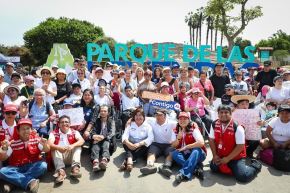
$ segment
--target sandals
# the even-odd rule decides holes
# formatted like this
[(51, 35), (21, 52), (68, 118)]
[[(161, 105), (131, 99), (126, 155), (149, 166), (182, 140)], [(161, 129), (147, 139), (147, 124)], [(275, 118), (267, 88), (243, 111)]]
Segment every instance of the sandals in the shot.
[(56, 179), (55, 180), (56, 185), (57, 184), (61, 183), (65, 180), (66, 176), (65, 170), (63, 169), (59, 169), (58, 172), (53, 175)]
[(133, 168), (133, 163), (128, 163), (127, 160), (124, 160), (124, 161), (120, 167), (119, 170), (121, 171), (125, 171), (126, 169), (127, 172), (131, 172)]
[(131, 172), (133, 168), (133, 163), (127, 163), (127, 167), (126, 170), (127, 172)]
[(82, 175), (80, 171), (80, 167), (76, 165), (75, 167), (74, 165), (71, 171), (70, 176), (76, 178), (81, 178)]

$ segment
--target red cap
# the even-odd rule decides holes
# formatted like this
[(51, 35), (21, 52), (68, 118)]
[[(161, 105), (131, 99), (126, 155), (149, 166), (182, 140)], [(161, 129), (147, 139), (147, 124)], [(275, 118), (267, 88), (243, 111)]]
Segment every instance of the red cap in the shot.
[(6, 112), (12, 111), (13, 112), (17, 112), (18, 110), (17, 106), (12, 104), (9, 104), (5, 106), (3, 111)]
[(25, 124), (27, 124), (31, 126), (32, 126), (32, 121), (29, 119), (23, 118), (18, 121), (18, 126)]
[(185, 112), (180, 112), (180, 113), (178, 117), (178, 118), (185, 117), (189, 119), (190, 117), (189, 113)]

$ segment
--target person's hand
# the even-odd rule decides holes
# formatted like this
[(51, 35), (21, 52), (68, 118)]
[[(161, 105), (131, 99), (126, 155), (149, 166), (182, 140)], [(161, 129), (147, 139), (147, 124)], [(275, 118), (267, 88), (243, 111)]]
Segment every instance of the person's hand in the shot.
[(180, 152), (187, 150), (188, 148), (189, 147), (185, 146), (179, 149), (177, 150)]
[(220, 163), (221, 159), (218, 155), (215, 155), (213, 158), (213, 162), (217, 165), (219, 165), (221, 162)]
[(264, 121), (261, 120), (257, 122), (257, 125), (261, 127), (264, 126)]
[(10, 140), (5, 139), (5, 140), (1, 142), (1, 146), (2, 150), (7, 151), (10, 146), (14, 141), (15, 140), (8, 141)]
[(220, 161), (221, 164), (227, 164), (230, 160), (229, 161), (228, 157), (223, 157)]
[(60, 101), (57, 99), (56, 101), (55, 99), (55, 104), (59, 104)]
[(129, 142), (127, 145), (130, 150), (135, 150), (139, 147), (138, 146)]
[(93, 135), (93, 140), (97, 142), (101, 141), (101, 139), (99, 135)]
[(66, 151), (70, 151), (74, 149), (74, 146), (72, 145), (70, 145), (66, 147)]
[(43, 84), (42, 89), (44, 89), (46, 92), (48, 88), (48, 85), (47, 84)]
[(40, 125), (40, 128), (42, 128), (46, 127), (46, 122), (42, 122)]
[(84, 129), (86, 125), (86, 122), (87, 121), (83, 120), (81, 125), (80, 126), (81, 129)]
[(90, 134), (90, 132), (89, 131), (85, 131), (83, 135), (83, 136), (85, 140), (89, 138)]
[(67, 147), (58, 147), (58, 151), (62, 153), (65, 153), (67, 151)]
[(42, 137), (41, 138), (39, 142), (42, 146), (45, 146), (47, 143), (47, 139), (46, 139)]
[(181, 140), (183, 136), (183, 135), (182, 131), (179, 131), (177, 137), (175, 137), (179, 140)]

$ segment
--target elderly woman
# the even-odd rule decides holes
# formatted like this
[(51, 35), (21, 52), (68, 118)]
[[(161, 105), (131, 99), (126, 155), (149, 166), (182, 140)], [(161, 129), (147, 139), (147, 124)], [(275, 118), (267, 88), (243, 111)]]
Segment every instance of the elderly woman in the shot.
[(186, 179), (187, 180), (191, 179), (195, 171), (202, 163), (206, 157), (206, 149), (204, 145), (204, 140), (198, 127), (195, 123), (191, 124), (189, 113), (185, 112), (180, 112), (178, 122), (175, 132), (177, 136), (176, 140), (171, 145), (177, 149), (172, 153), (173, 160), (175, 160), (178, 164), (182, 166), (175, 178), (178, 183)]
[(78, 78), (73, 81), (72, 84), (77, 83), (79, 83), (81, 86), (82, 91), (84, 91), (86, 89), (90, 89), (91, 87), (91, 83), (89, 79), (85, 78), (86, 69), (84, 68), (80, 68), (77, 70), (77, 74)]
[(280, 105), (278, 109), (278, 117), (275, 118), (271, 120), (267, 127), (266, 132), (267, 138), (261, 141), (261, 144), (260, 144), (263, 149), (271, 148), (279, 148), (290, 149), (290, 106), (283, 104), (285, 105)]
[(126, 152), (126, 156), (125, 160), (122, 165), (121, 164), (120, 170), (126, 170), (129, 172), (132, 170), (133, 166), (133, 161), (137, 159), (139, 157), (146, 156), (148, 148), (153, 141), (154, 138), (152, 129), (150, 125), (148, 123), (144, 122), (145, 120), (145, 116), (144, 112), (142, 108), (137, 108), (133, 113), (131, 123), (129, 123), (125, 130), (123, 135), (122, 136), (122, 140), (123, 146)]
[(210, 103), (206, 96), (197, 88), (193, 88), (191, 91), (191, 95), (185, 104), (185, 110), (186, 112), (190, 112), (191, 116), (191, 120), (192, 120), (197, 123), (200, 128), (204, 128), (203, 127), (202, 121), (204, 123), (207, 131), (209, 131), (211, 124), (212, 121), (205, 111), (205, 106), (210, 104)]
[(54, 109), (57, 110), (61, 108), (63, 104), (63, 101), (70, 96), (71, 90), (72, 90), (71, 85), (66, 79), (66, 75), (67, 75), (64, 69), (58, 69), (56, 73), (56, 78), (55, 82), (57, 87), (57, 95), (55, 96), (55, 100)]
[(13, 74), (12, 72), (11, 79), (11, 84), (17, 85), (21, 90), (25, 85), (26, 84), (23, 84), (22, 78), (20, 74), (16, 72), (14, 72)]
[(45, 101), (45, 96), (46, 94), (44, 90), (40, 88), (34, 90), (34, 100), (29, 103), (29, 113), (28, 117), (32, 120), (32, 126), (39, 134), (41, 136), (48, 138), (49, 134), (50, 126), (50, 122), (49, 117), (55, 114), (55, 113), (52, 106), (49, 102)]
[(106, 93), (106, 88), (107, 90), (106, 86), (100, 86), (99, 89), (99, 94), (98, 94), (94, 96), (95, 102), (96, 104), (101, 106), (102, 105), (112, 106), (114, 104), (112, 98), (107, 94)]
[(274, 83), (274, 87), (271, 87), (269, 91), (266, 96), (266, 101), (269, 102), (273, 102), (277, 104), (277, 105), (281, 104), (285, 104), (290, 103), (290, 92), (289, 88), (286, 88), (282, 86), (283, 82), (283, 77), (281, 76), (276, 76), (273, 81)]
[(54, 74), (52, 70), (48, 67), (44, 66), (44, 67), (40, 69), (36, 72), (39, 77), (41, 77), (41, 79), (37, 79), (35, 83), (35, 89), (37, 88), (41, 88), (45, 91), (45, 95), (46, 101), (50, 103), (51, 104), (53, 104), (55, 101), (54, 97), (57, 95), (57, 87), (55, 83), (55, 82), (52, 81), (52, 79), (54, 76)]

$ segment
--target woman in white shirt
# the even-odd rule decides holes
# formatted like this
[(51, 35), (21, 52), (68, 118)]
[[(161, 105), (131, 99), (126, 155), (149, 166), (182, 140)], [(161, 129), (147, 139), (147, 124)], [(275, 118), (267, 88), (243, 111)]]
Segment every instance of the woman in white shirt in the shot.
[(41, 77), (41, 79), (37, 79), (35, 83), (35, 89), (40, 88), (42, 88), (46, 93), (46, 101), (50, 103), (51, 104), (53, 104), (55, 101), (54, 97), (57, 95), (57, 87), (54, 81), (52, 81), (52, 77), (54, 77), (54, 73), (49, 67), (45, 66), (44, 67), (37, 71), (36, 73), (38, 77)]
[(277, 148), (281, 148), (285, 149), (286, 148), (290, 149), (290, 106), (283, 104), (285, 105), (280, 105), (278, 109), (278, 117), (272, 119), (268, 125), (266, 132), (267, 138), (261, 141), (261, 145), (263, 149), (266, 149), (272, 147)]
[(106, 86), (100, 86), (99, 89), (99, 94), (98, 94), (94, 96), (95, 102), (96, 104), (101, 106), (103, 105), (112, 106), (114, 104), (112, 98), (107, 94), (106, 93)]
[(123, 146), (126, 152), (126, 157), (123, 163), (120, 168), (121, 172), (122, 170), (126, 170), (129, 172), (132, 170), (133, 166), (133, 160), (135, 160), (139, 157), (146, 156), (149, 145), (153, 142), (154, 138), (152, 129), (150, 125), (147, 123), (143, 121), (145, 121), (145, 117), (144, 110), (141, 108), (137, 108), (133, 113), (131, 122), (126, 128), (123, 135), (122, 136), (122, 140)]
[(91, 89), (91, 83), (89, 79), (85, 78), (86, 69), (84, 68), (80, 68), (77, 70), (77, 74), (78, 78), (74, 80), (72, 84), (77, 83), (78, 83), (82, 86), (81, 87), (82, 92), (87, 89)]
[(13, 104), (17, 106), (18, 107), (20, 107), (21, 102), (27, 100), (27, 98), (23, 96), (19, 96), (20, 94), (20, 90), (18, 86), (16, 85), (10, 84), (12, 85), (8, 85), (10, 86), (5, 87), (4, 92), (5, 94), (3, 102), (4, 105), (11, 104)]
[(286, 88), (282, 86), (283, 82), (283, 78), (280, 76), (276, 76), (273, 81), (274, 83), (274, 87), (271, 87), (269, 91), (266, 96), (266, 101), (269, 102), (273, 102), (279, 105), (280, 104), (286, 104), (290, 102), (290, 92), (289, 88)]

